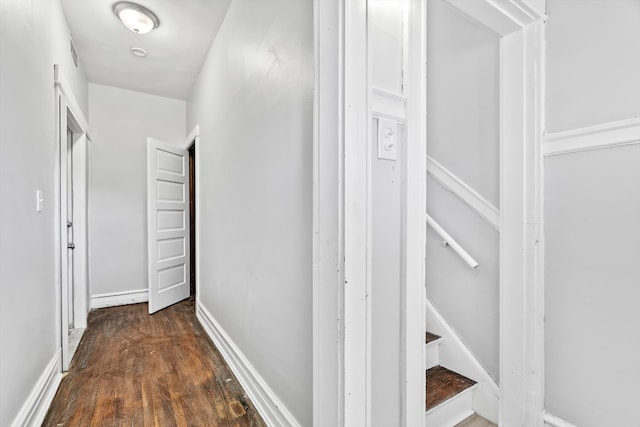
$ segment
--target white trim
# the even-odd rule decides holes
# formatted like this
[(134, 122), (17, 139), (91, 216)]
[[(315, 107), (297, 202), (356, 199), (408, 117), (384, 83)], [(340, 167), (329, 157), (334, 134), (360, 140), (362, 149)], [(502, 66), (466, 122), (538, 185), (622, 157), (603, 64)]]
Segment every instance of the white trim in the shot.
[(430, 156), (427, 156), (427, 171), (432, 177), (473, 209), (484, 219), (492, 225), (496, 230), (500, 231), (500, 213), (499, 209), (446, 168)]
[(446, 1), (471, 19), (479, 23), (502, 38), (503, 37), (518, 31), (542, 17), (535, 11), (522, 1), (517, 3), (512, 0), (504, 0), (500, 1), (492, 0), (446, 0)]
[(98, 294), (91, 296), (91, 309), (96, 309), (115, 306), (140, 303), (148, 301), (148, 289), (138, 289), (140, 290), (135, 290)]
[(426, 364), (425, 369), (427, 370), (435, 366), (440, 364), (439, 359), (439, 347), (442, 342), (442, 337), (435, 340), (425, 344), (425, 356)]
[(401, 323), (400, 348), (401, 352), (401, 423), (403, 427), (422, 427), (425, 421), (424, 412), (426, 386), (425, 382), (426, 358), (426, 351), (424, 343), (425, 329), (425, 278), (427, 169), (426, 158), (427, 151), (426, 100), (427, 95), (426, 72), (426, 59), (427, 3), (422, 0), (410, 0), (406, 6), (408, 18), (405, 33), (408, 39), (406, 43), (404, 91), (408, 96), (406, 104), (407, 123), (406, 130), (406, 141), (403, 160), (403, 195), (402, 242)]
[(439, 355), (440, 364), (476, 381), (478, 386), (474, 393), (474, 409), (478, 414), (497, 424), (499, 418), (500, 390), (498, 385), (482, 366), (475, 356), (463, 342), (452, 327), (427, 299), (425, 300), (426, 314), (426, 319), (429, 331), (441, 336), (442, 340), (440, 344)]
[(372, 89), (371, 108), (373, 117), (379, 117), (393, 119), (402, 122), (406, 120), (405, 104), (406, 98), (400, 95), (390, 92), (375, 88)]
[(315, 59), (313, 141), (313, 274), (312, 278), (313, 306), (313, 349), (313, 427), (333, 426), (340, 427), (344, 424), (344, 262), (344, 77), (341, 71), (344, 67), (344, 3), (340, 0), (314, 0), (314, 53)]
[(231, 338), (202, 303), (196, 302), (196, 316), (204, 329), (229, 366), (265, 422), (270, 426), (297, 426), (301, 425), (286, 407)]
[(44, 420), (48, 410), (62, 379), (60, 371), (61, 359), (61, 351), (59, 348), (43, 371), (23, 405), (11, 425), (13, 427), (33, 427), (40, 426)]
[(367, 0), (352, 0), (345, 3), (344, 104), (345, 108), (344, 127), (344, 229), (345, 239), (344, 274), (344, 358), (345, 362), (344, 371), (345, 426), (371, 426), (371, 304), (369, 296), (371, 292), (371, 166), (370, 146), (371, 118), (369, 102), (370, 96), (370, 74), (367, 29)]
[(539, 59), (533, 61), (530, 72), (539, 79), (537, 83), (528, 81), (526, 92), (536, 100), (528, 111), (527, 126), (534, 130), (526, 146), (526, 162), (524, 167), (528, 171), (525, 190), (526, 216), (525, 240), (526, 244), (525, 253), (527, 269), (525, 276), (525, 317), (526, 321), (525, 337), (527, 381), (526, 404), (527, 411), (525, 425), (535, 427), (541, 426), (542, 422), (539, 415), (544, 408), (544, 357), (544, 308), (545, 277), (544, 196), (544, 158), (542, 154), (542, 132), (544, 120), (544, 29), (545, 25), (541, 20), (526, 29), (529, 33), (526, 39), (527, 56)]
[(567, 131), (545, 134), (542, 148), (544, 156), (552, 156), (615, 147), (640, 143), (640, 118), (631, 119), (613, 122)]
[(55, 92), (56, 115), (55, 120), (55, 156), (54, 177), (55, 181), (54, 236), (55, 281), (56, 291), (56, 331), (57, 335), (56, 344), (61, 349), (62, 371), (66, 371), (70, 361), (70, 357), (65, 357), (68, 353), (68, 304), (67, 271), (68, 260), (66, 244), (66, 215), (63, 220), (62, 207), (66, 210), (67, 205), (66, 192), (66, 185), (63, 186), (63, 175), (65, 183), (67, 174), (66, 168), (67, 136), (67, 125), (65, 97), (57, 86)]
[(542, 417), (545, 424), (545, 425), (553, 427), (576, 427), (576, 426), (553, 415), (543, 410)]
[(189, 134), (188, 135), (183, 143), (182, 149), (183, 148), (188, 150), (192, 145), (194, 145), (196, 138), (200, 137), (200, 132), (199, 125), (196, 124)]
[(527, 106), (526, 81), (526, 66), (529, 62), (524, 53), (525, 36), (522, 30), (501, 39), (501, 62), (500, 66), (501, 80), (501, 177), (500, 181), (501, 219), (500, 248), (500, 284), (499, 288), (500, 308), (499, 326), (500, 346), (500, 379), (502, 395), (499, 425), (525, 425), (526, 384), (527, 379), (525, 337), (526, 330), (525, 307), (526, 263), (525, 254), (526, 220), (525, 185), (527, 178), (525, 174), (526, 154), (525, 110)]
[(196, 269), (195, 273), (196, 283), (196, 301), (200, 301), (200, 289), (201, 267), (201, 240), (198, 235), (201, 225), (201, 189), (200, 166), (200, 129), (197, 123), (189, 135), (187, 141), (192, 141), (193, 143), (195, 154), (195, 172), (194, 176), (195, 184), (195, 204), (196, 208), (195, 217), (195, 227), (196, 233), (195, 254), (190, 254), (190, 256), (195, 256)]
[(89, 134), (89, 125), (79, 104), (71, 89), (71, 86), (68, 82), (58, 64), (54, 64), (54, 85), (59, 88), (61, 92), (66, 98), (67, 106), (72, 112), (79, 125), (87, 135), (88, 140), (91, 141), (91, 138)]
[(195, 254), (190, 253), (190, 257), (195, 257), (196, 269), (195, 273), (196, 283), (196, 287), (195, 291), (196, 295), (196, 301), (199, 301), (200, 295), (200, 262), (200, 240), (197, 235), (200, 225), (200, 203), (201, 195), (200, 190), (199, 149), (200, 129), (198, 124), (196, 124), (185, 140), (183, 148), (184, 148), (188, 151), (192, 146), (194, 147), (195, 165), (195, 174), (194, 178), (195, 182), (195, 204), (196, 208), (195, 217), (196, 242), (195, 247)]

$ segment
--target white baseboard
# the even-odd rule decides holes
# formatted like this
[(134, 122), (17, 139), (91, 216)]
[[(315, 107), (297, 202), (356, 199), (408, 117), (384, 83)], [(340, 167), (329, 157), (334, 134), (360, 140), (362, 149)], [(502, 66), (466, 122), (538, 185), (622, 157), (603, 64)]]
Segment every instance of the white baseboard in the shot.
[(543, 411), (543, 418), (544, 424), (545, 426), (556, 427), (575, 427), (574, 425), (555, 416), (545, 411)]
[(115, 306), (147, 302), (148, 300), (148, 289), (141, 289), (137, 290), (91, 295), (91, 309), (95, 309)]
[(443, 338), (439, 351), (440, 364), (474, 380), (478, 385), (473, 394), (473, 409), (481, 416), (496, 424), (498, 424), (500, 395), (499, 387), (478, 361), (473, 354), (464, 344), (454, 330), (428, 300), (426, 300), (426, 325), (429, 332), (435, 333)]
[(18, 414), (11, 425), (13, 427), (36, 427), (41, 425), (46, 415), (48, 410), (62, 379), (61, 368), (61, 352), (59, 349), (46, 367), (33, 388)]
[(294, 417), (260, 375), (207, 309), (197, 300), (196, 305), (196, 316), (206, 332), (222, 355), (261, 416), (268, 426), (281, 427), (299, 427), (300, 423)]

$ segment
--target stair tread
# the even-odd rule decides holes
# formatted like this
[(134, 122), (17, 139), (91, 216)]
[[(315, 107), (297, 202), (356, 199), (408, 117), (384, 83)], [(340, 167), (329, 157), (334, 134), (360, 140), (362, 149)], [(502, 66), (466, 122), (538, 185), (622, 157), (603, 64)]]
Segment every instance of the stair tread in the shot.
[(427, 344), (441, 338), (441, 337), (435, 334), (431, 333), (427, 331), (426, 334), (426, 342)]
[(435, 407), (476, 384), (476, 382), (464, 376), (441, 366), (436, 366), (426, 371), (426, 409), (427, 411)]

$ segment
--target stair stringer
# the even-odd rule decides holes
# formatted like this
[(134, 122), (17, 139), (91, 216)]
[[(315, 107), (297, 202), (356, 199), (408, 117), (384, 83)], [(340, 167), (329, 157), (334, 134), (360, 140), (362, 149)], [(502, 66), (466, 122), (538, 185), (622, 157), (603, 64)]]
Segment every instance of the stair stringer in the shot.
[(476, 413), (494, 423), (498, 424), (499, 412), (500, 391), (498, 386), (493, 379), (486, 371), (472, 353), (464, 344), (455, 331), (429, 301), (426, 299), (426, 324), (429, 331), (441, 336), (443, 340), (440, 345), (439, 353), (440, 365), (444, 366), (472, 379), (478, 383), (473, 395), (473, 408)]

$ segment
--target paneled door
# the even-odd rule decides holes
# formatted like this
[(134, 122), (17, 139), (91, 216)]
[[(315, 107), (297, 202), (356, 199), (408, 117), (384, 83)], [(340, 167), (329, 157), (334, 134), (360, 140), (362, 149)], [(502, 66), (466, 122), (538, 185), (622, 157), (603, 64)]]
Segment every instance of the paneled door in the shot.
[(178, 302), (190, 296), (189, 227), (189, 208), (188, 191), (189, 185), (188, 150), (148, 137), (147, 184), (148, 270), (149, 302), (149, 314), (153, 313)]

